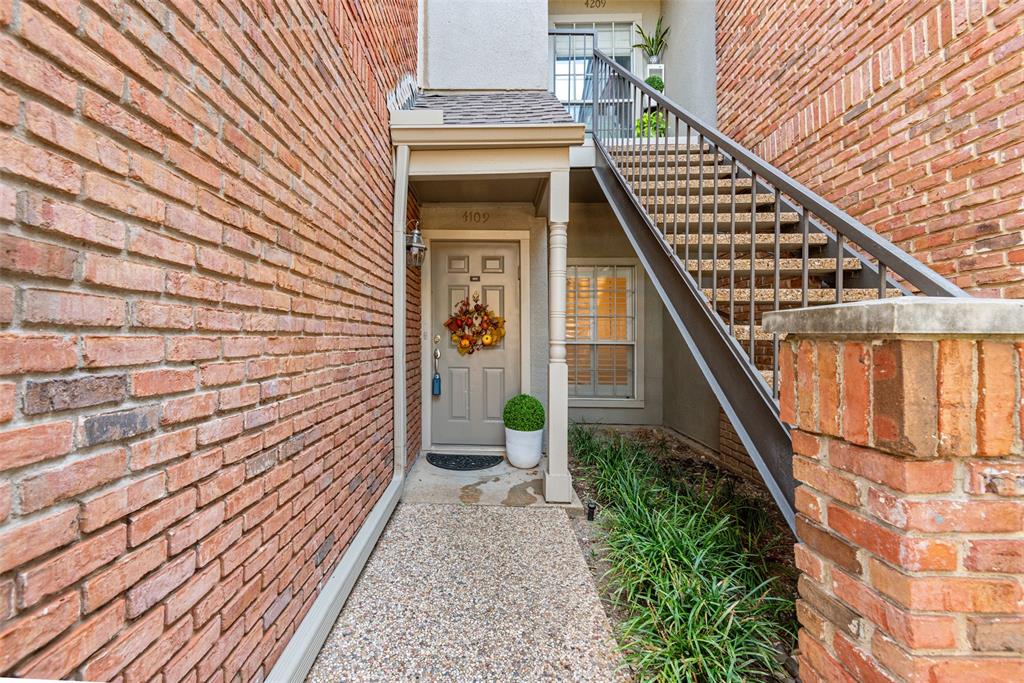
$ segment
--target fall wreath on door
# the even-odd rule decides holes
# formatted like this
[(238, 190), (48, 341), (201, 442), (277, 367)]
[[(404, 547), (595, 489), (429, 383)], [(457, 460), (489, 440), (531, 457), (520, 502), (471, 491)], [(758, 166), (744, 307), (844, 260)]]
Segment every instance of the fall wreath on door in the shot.
[(471, 301), (467, 298), (457, 303), (454, 311), (444, 324), (451, 335), (451, 340), (461, 355), (472, 354), (481, 349), (495, 346), (505, 336), (505, 319), (497, 315), (485, 304), (480, 303), (479, 293), (474, 293)]

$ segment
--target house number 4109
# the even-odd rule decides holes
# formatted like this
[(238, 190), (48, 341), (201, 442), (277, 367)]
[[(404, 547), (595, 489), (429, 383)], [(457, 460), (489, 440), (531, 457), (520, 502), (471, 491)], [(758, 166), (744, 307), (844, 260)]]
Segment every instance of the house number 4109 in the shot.
[(463, 219), (464, 223), (482, 224), (488, 222), (490, 216), (488, 212), (474, 211), (463, 211)]

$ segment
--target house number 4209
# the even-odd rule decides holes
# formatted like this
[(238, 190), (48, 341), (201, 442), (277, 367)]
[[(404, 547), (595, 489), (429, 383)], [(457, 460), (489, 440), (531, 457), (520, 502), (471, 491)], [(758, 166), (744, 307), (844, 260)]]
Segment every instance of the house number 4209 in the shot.
[(606, 0), (584, 0), (584, 5), (586, 8), (595, 9), (604, 8), (606, 5)]
[(464, 211), (462, 216), (464, 223), (482, 224), (487, 223), (490, 217), (489, 213), (478, 211)]

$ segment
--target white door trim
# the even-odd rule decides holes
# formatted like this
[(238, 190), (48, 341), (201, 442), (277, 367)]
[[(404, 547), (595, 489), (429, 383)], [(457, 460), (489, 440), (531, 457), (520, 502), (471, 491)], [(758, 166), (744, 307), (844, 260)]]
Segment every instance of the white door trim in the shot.
[[(458, 230), (433, 229), (423, 231), (422, 235), (429, 251), (421, 269), (421, 424), (421, 447), (424, 452), (434, 447), (431, 432), (431, 385), (433, 373), (432, 350), (432, 281), (429, 252), (434, 242), (479, 242), (483, 241), (518, 242), (520, 251), (520, 297), (519, 308), (521, 337), (520, 388), (521, 393), (530, 393), (530, 259), (530, 232), (526, 230)], [(458, 450), (457, 446), (445, 445), (444, 450)], [(484, 451), (484, 447), (474, 446), (474, 452)]]

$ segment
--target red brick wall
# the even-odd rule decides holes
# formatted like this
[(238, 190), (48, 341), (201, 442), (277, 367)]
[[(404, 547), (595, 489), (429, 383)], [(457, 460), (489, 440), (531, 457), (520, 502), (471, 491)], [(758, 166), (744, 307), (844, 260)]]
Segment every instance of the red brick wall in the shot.
[(1024, 50), (1024, 4), (1015, 0), (924, 0), (901, 2), (862, 0), (822, 0), (815, 2), (720, 0), (717, 4), (718, 110), (719, 128), (892, 240), (964, 288), (987, 296), (1024, 297)]
[(0, 675), (138, 681), (246, 681), (266, 675), (391, 474), (391, 154), (385, 96), (415, 64), (416, 3), (411, 0), (363, 2), (192, 2), (0, 0)]
[(719, 448), (715, 456), (717, 464), (729, 471), (760, 486), (764, 486), (764, 481), (742, 443), (737, 433), (723, 410), (719, 409)]
[(801, 571), (798, 608), (800, 673), (802, 681), (1024, 681), (1024, 438), (1021, 396), (1024, 389), (1024, 343), (1018, 338), (929, 337), (848, 339), (838, 333), (832, 336), (788, 337), (782, 344), (780, 358), (782, 419), (796, 426), (793, 433), (797, 518), (796, 564)]

